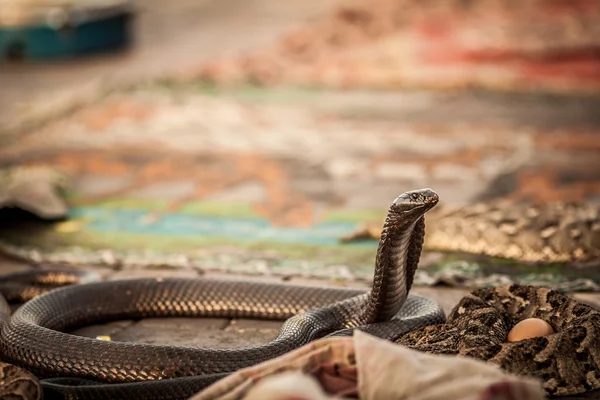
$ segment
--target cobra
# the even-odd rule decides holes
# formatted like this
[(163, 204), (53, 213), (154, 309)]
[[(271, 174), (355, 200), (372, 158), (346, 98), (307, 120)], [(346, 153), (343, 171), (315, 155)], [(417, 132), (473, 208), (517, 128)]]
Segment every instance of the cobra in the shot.
[[(27, 302), (9, 318), (9, 310), (4, 301), (0, 306), (0, 358), (8, 363), (22, 367), (43, 378), (44, 393), (70, 399), (82, 398), (184, 399), (228, 373), (274, 358), (316, 339), (330, 335), (348, 335), (356, 328), (386, 339), (395, 340), (409, 331), (445, 321), (444, 313), (437, 303), (427, 298), (409, 294), (421, 253), (425, 230), (424, 215), (438, 203), (438, 195), (429, 188), (403, 193), (390, 204), (375, 259), (373, 286), (370, 291), (230, 280), (192, 279), (138, 279), (80, 284), (52, 290)], [(261, 346), (235, 349), (213, 349), (103, 341), (64, 333), (85, 325), (123, 319), (164, 318), (169, 317), (203, 317), (254, 318), (285, 321), (275, 341)]]

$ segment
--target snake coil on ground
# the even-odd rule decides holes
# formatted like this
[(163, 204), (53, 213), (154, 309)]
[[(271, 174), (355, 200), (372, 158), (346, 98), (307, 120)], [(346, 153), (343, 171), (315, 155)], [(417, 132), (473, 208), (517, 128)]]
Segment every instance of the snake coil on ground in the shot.
[[(392, 341), (412, 330), (444, 321), (444, 314), (438, 304), (429, 299), (409, 294), (422, 249), (424, 234), (424, 214), (437, 204), (439, 196), (429, 188), (403, 193), (391, 204), (383, 229), (376, 257), (373, 287), (370, 291), (226, 280), (192, 279), (140, 279), (90, 283), (57, 289), (28, 301), (9, 318), (6, 306), (0, 305), (0, 356), (3, 360), (22, 367), (45, 379), (41, 382), (46, 394), (75, 398), (182, 399), (190, 396), (203, 387), (226, 374), (278, 356), (323, 336), (349, 334), (352, 329), (360, 329)], [(277, 338), (272, 342), (262, 346), (239, 349), (210, 349), (102, 341), (63, 333), (85, 325), (123, 319), (155, 318), (157, 317), (209, 317), (254, 318), (285, 321)]]

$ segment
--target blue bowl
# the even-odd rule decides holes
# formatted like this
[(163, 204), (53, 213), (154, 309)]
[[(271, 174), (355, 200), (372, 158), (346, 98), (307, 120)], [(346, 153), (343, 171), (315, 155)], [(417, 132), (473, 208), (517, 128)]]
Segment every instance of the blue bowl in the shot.
[(113, 6), (108, 9), (98, 9), (88, 10), (81, 8), (74, 10), (59, 10), (55, 9), (47, 13), (42, 13), (38, 11), (36, 16), (20, 24), (12, 24), (8, 26), (0, 26), (0, 61), (8, 61), (16, 59), (27, 60), (61, 58), (65, 58), (102, 51), (123, 49), (129, 46), (131, 41), (131, 24), (134, 14), (128, 6), (117, 7)]

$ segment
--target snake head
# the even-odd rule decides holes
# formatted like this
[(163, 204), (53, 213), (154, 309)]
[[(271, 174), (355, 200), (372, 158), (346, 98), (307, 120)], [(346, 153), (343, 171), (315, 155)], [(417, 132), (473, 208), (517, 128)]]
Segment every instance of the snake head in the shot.
[(436, 192), (428, 188), (425, 188), (406, 192), (396, 198), (391, 205), (394, 210), (403, 214), (412, 214), (413, 212), (422, 215), (433, 207), (439, 202), (439, 197)]

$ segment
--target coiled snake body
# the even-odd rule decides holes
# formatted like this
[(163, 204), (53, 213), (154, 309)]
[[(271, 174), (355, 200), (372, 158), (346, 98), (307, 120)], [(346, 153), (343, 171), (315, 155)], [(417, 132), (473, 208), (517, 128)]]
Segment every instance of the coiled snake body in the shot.
[[(41, 377), (52, 378), (43, 380), (46, 395), (61, 393), (69, 398), (112, 398), (177, 399), (186, 398), (224, 374), (273, 358), (323, 336), (349, 334), (352, 329), (359, 329), (393, 341), (409, 331), (444, 321), (444, 314), (438, 304), (429, 299), (409, 294), (420, 256), (424, 235), (424, 214), (438, 203), (438, 195), (429, 188), (405, 193), (397, 198), (390, 206), (377, 251), (373, 287), (369, 293), (357, 290), (205, 279), (141, 279), (91, 283), (57, 289), (28, 301), (10, 319), (8, 306), (0, 300), (0, 359), (21, 366)], [(285, 321), (277, 338), (267, 345), (241, 349), (208, 349), (102, 341), (62, 333), (84, 325), (122, 319), (152, 318), (153, 317), (205, 317), (258, 318)], [(112, 385), (89, 382), (85, 380), (126, 384)]]

